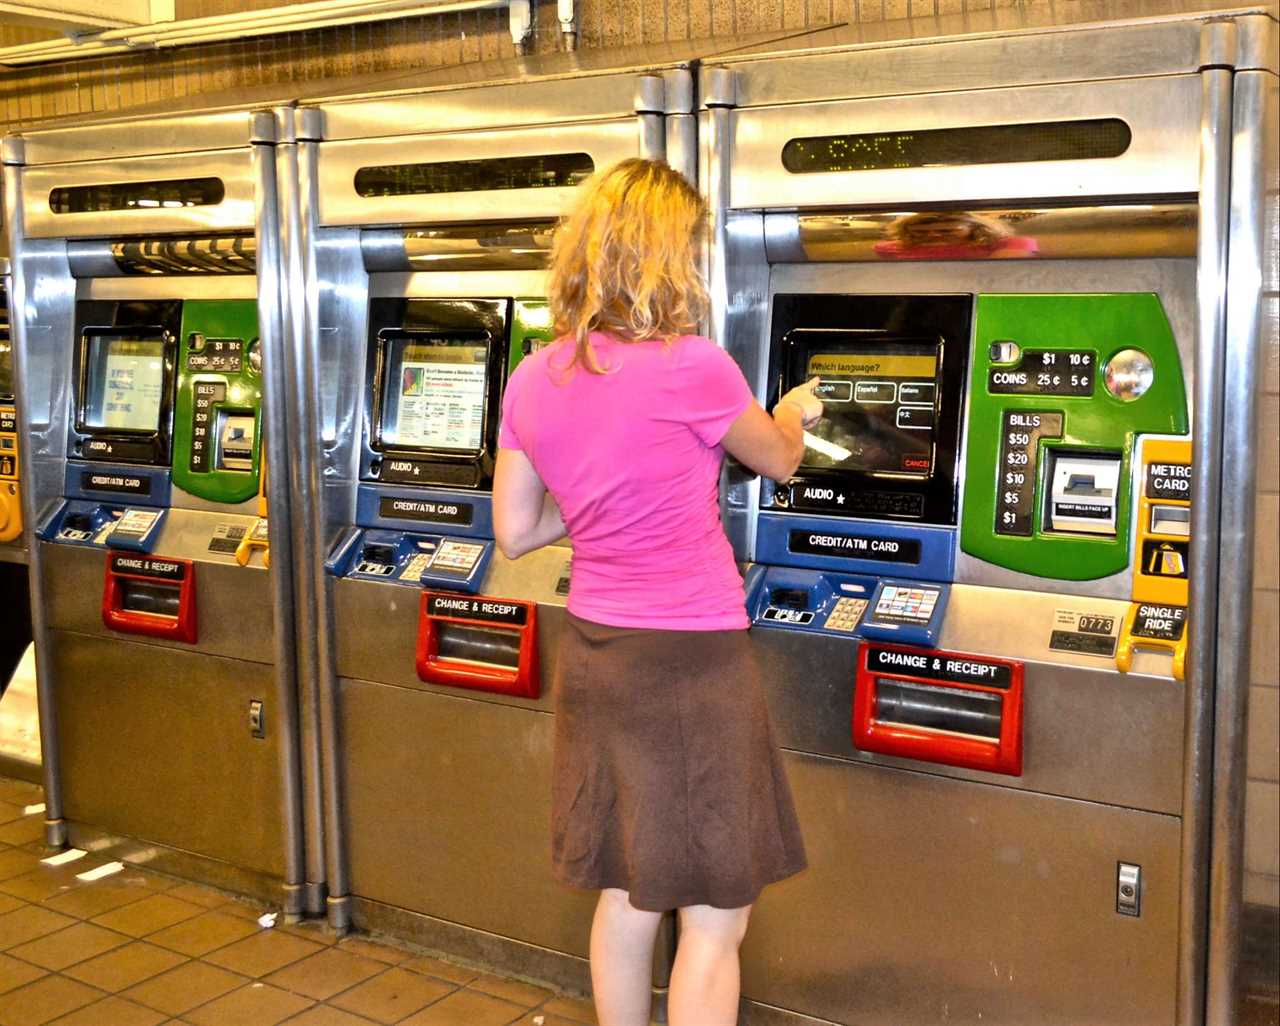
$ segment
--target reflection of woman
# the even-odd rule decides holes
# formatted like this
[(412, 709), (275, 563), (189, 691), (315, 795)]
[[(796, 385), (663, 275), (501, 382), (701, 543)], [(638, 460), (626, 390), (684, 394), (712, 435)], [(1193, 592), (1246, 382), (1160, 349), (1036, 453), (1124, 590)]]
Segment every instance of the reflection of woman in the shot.
[(555, 672), (556, 724), (552, 820), (553, 873), (569, 886), (601, 890), (590, 945), (594, 996), (603, 1026), (648, 1024), (653, 945), (662, 912), (678, 908), (681, 928), (668, 1005), (671, 1026), (727, 1026), (736, 1020), (739, 985), (738, 950), (753, 902), (763, 887), (803, 869), (805, 858), (790, 793), (776, 749), (748, 633), (741, 579), (718, 518), (717, 483), (725, 449), (756, 471), (784, 479), (794, 473), (803, 452), (802, 427), (822, 415), (811, 382), (785, 395), (771, 417), (756, 404), (737, 365), (709, 341), (691, 334), (707, 303), (696, 260), (704, 209), (695, 189), (664, 164), (628, 159), (584, 185), (577, 208), (557, 235), (549, 292), (560, 340), (522, 360), (506, 389), (494, 494), (495, 536), (511, 559), (569, 533), (575, 550), (571, 587)]

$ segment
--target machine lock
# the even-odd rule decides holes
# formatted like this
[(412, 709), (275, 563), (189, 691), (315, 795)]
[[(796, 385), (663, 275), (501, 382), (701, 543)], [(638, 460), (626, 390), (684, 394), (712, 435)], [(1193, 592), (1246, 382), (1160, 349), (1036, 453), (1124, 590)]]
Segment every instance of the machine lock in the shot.
[(197, 629), (194, 564), (189, 560), (164, 558), (130, 552), (108, 551), (102, 605), (103, 622), (109, 629), (120, 632), (161, 638), (194, 644), (197, 640)]
[(493, 692), (531, 699), (540, 697), (540, 669), (537, 636), (537, 605), (530, 602), (423, 590), (421, 597), (416, 657), (417, 677), (426, 683)]
[(859, 750), (1014, 776), (1022, 775), (1023, 667), (1021, 663), (949, 652), (882, 645), (863, 645), (859, 657), (853, 708), (852, 741)]
[(1142, 881), (1142, 870), (1140, 865), (1118, 862), (1117, 867), (1116, 900), (1116, 910), (1118, 914), (1134, 917), (1141, 917)]

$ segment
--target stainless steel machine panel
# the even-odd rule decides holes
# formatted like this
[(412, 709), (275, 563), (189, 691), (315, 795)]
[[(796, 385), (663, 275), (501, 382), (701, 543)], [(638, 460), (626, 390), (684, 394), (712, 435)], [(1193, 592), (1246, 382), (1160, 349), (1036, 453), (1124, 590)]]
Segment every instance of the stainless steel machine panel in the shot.
[[(204, 233), (250, 228), (255, 224), (254, 170), (251, 146), (233, 150), (207, 150), (201, 152), (28, 168), (22, 172), (27, 237), (33, 238), (74, 238), (184, 232)], [(54, 189), (91, 183), (98, 185), (120, 185), (161, 181), (166, 182), (206, 178), (221, 179), (224, 195), (219, 202), (170, 208), (140, 207), (85, 212), (55, 213), (50, 204), (50, 194)]]
[(459, 161), (585, 152), (599, 169), (636, 153), (637, 122), (634, 115), (629, 118), (583, 124), (541, 125), (535, 128), (459, 132), (331, 142), (323, 144), (323, 158), (319, 163), (319, 202), (321, 223), (329, 225), (403, 224), (559, 217), (575, 190), (571, 187), (535, 188), (395, 196), (362, 196), (355, 193), (354, 176), (360, 168), (389, 164), (411, 164), (415, 162)]
[[(1198, 189), (1199, 165), (1195, 143), (1199, 129), (1200, 81), (1193, 75), (1139, 81), (1119, 80), (1078, 85), (1045, 85), (1028, 88), (856, 100), (791, 106), (768, 106), (735, 111), (732, 119), (733, 173), (729, 196), (733, 208), (845, 206), (863, 204), (914, 204), (941, 193), (979, 202), (1022, 198), (1192, 194)], [(1129, 125), (1133, 139), (1124, 154), (1107, 160), (1038, 161), (1034, 165), (999, 162), (995, 153), (988, 164), (791, 174), (781, 164), (782, 147), (791, 139), (841, 134), (901, 133), (959, 127), (1081, 120), (1118, 117)]]
[[(285, 872), (279, 768), (281, 733), (273, 666), (210, 655), (195, 659), (187, 652), (112, 638), (96, 638), (55, 629), (51, 633), (51, 668), (60, 684), (55, 694), (66, 818), (195, 853), (280, 878)], [(263, 736), (255, 738), (250, 719), (252, 701), (262, 702)]]
[[(1172, 1022), (1176, 972), (1180, 827), (1179, 819), (1046, 796), (1023, 795), (1011, 802), (1002, 788), (883, 768), (857, 767), (796, 753), (786, 758), (810, 861), (809, 871), (767, 890), (756, 906), (743, 951), (743, 996), (750, 1001), (854, 1026), (1148, 1026)], [(1118, 914), (1116, 910), (1118, 862), (1141, 866), (1141, 917)]]

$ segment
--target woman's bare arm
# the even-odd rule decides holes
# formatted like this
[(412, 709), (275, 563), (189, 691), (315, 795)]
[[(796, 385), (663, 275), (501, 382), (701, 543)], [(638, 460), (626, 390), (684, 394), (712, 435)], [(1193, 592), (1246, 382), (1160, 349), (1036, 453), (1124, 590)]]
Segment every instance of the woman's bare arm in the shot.
[(496, 462), (493, 498), (494, 531), (498, 547), (507, 558), (514, 559), (562, 538), (567, 534), (558, 507), (526, 455), (518, 449), (499, 449)]
[(813, 395), (813, 389), (819, 381), (815, 378), (785, 394), (775, 407), (771, 417), (758, 403), (753, 402), (731, 425), (721, 444), (728, 453), (752, 471), (775, 480), (784, 481), (794, 475), (802, 459), (805, 447), (803, 437), (804, 429), (815, 424), (822, 416), (822, 403)]

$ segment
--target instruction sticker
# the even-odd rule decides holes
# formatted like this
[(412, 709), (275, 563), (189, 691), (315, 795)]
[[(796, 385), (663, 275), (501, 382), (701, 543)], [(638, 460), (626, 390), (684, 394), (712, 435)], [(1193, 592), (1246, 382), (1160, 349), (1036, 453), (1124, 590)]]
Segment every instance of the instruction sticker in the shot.
[(1116, 616), (1077, 610), (1059, 609), (1055, 611), (1049, 646), (1053, 650), (1106, 658), (1113, 657), (1116, 649), (1119, 620)]

